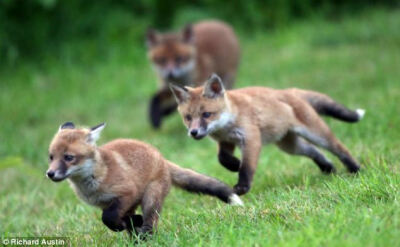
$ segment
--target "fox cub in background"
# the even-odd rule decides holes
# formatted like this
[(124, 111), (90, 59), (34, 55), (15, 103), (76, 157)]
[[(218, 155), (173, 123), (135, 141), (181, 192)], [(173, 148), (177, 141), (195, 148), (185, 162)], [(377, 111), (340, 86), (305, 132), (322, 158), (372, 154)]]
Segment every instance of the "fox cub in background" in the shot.
[(217, 21), (203, 21), (192, 25), (187, 25), (181, 32), (173, 33), (166, 33), (162, 34), (152, 29), (148, 29), (147, 36), (148, 56), (160, 78), (160, 87), (158, 92), (153, 96), (150, 106), (150, 119), (153, 127), (157, 128), (161, 126), (162, 117), (166, 116), (175, 111), (176, 104), (168, 86), (170, 82), (181, 86), (200, 86), (209, 76), (213, 72), (218, 73), (222, 78), (225, 84), (225, 88), (231, 88), (234, 82), (239, 61), (240, 51), (238, 40), (231, 27), (224, 23)]
[[(202, 175), (191, 170), (182, 168), (167, 160), (153, 147), (140, 141), (129, 139), (117, 139), (97, 148), (96, 143), (105, 125), (102, 124), (92, 128), (75, 128), (74, 123), (68, 122), (61, 126), (51, 142), (49, 149), (49, 168), (46, 175), (55, 182), (61, 181), (67, 178), (78, 196), (84, 201), (103, 210), (102, 221), (107, 227), (114, 231), (126, 230), (131, 234), (147, 233), (151, 234), (157, 223), (164, 199), (169, 191), (171, 183), (188, 191), (198, 193), (202, 193), (218, 197), (222, 201), (232, 204), (242, 204), (240, 199), (229, 186), (213, 178)], [(134, 214), (139, 204), (142, 208), (143, 216)]]
[[(189, 132), (190, 136), (197, 140), (209, 135), (218, 142), (219, 148), (218, 158), (220, 163), (231, 171), (239, 171), (238, 183), (234, 187), (234, 191), (240, 195), (247, 193), (250, 189), (253, 177), (258, 161), (262, 144), (276, 143), (279, 148), (290, 154), (307, 156), (313, 160), (323, 172), (330, 173), (335, 171), (334, 165), (314, 146), (321, 147), (328, 150), (338, 157), (350, 172), (357, 172), (360, 168), (358, 162), (354, 159), (346, 148), (333, 134), (324, 121), (317, 114), (330, 116), (346, 122), (358, 122), (363, 116), (365, 111), (360, 109), (355, 111), (350, 110), (336, 102), (326, 95), (315, 92), (296, 89), (277, 90), (261, 87), (254, 87), (225, 91), (222, 81), (218, 76), (212, 75), (205, 86), (195, 88), (170, 86), (178, 103), (178, 109)], [(236, 146), (240, 147), (242, 156), (241, 161), (232, 155)]]

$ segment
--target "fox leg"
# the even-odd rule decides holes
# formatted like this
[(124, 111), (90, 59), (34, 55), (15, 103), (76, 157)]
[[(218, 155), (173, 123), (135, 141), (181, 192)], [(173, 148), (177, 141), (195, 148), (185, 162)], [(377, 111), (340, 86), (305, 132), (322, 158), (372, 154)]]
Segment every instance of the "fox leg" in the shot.
[(131, 223), (124, 219), (124, 216), (127, 210), (127, 206), (131, 207), (132, 203), (130, 203), (131, 199), (125, 198), (118, 198), (120, 199), (115, 199), (107, 208), (103, 209), (102, 218), (103, 223), (110, 229), (113, 231), (117, 231), (117, 232), (130, 229), (130, 224), (128, 225), (127, 223)]
[(154, 229), (157, 225), (158, 219), (161, 212), (163, 202), (168, 192), (170, 187), (169, 182), (163, 181), (155, 181), (148, 185), (143, 197), (141, 205), (143, 213), (143, 222), (142, 226), (138, 229), (139, 233), (144, 234), (144, 239), (146, 234), (152, 234)]
[(131, 215), (123, 217), (123, 219), (122, 219), (125, 223), (127, 228), (126, 229), (130, 235), (132, 235), (134, 231), (136, 235), (138, 233), (137, 229), (141, 227), (143, 224), (143, 219), (142, 215), (135, 214), (131, 214)]
[(241, 147), (242, 151), (242, 160), (241, 165), (239, 171), (239, 178), (238, 183), (234, 187), (234, 192), (239, 195), (242, 195), (246, 193), (250, 190), (253, 178), (257, 165), (262, 145), (261, 139), (261, 135), (258, 129), (255, 128), (246, 132), (248, 136), (245, 141), (243, 146)]
[(308, 143), (300, 137), (293, 133), (289, 133), (279, 142), (277, 144), (280, 149), (290, 154), (306, 156), (310, 158), (315, 162), (322, 172), (326, 173), (330, 173), (335, 172), (335, 168), (331, 162), (315, 147), (312, 144)]
[(235, 144), (226, 142), (219, 142), (219, 148), (218, 159), (220, 163), (221, 164), (226, 168), (231, 171), (235, 172), (239, 171), (240, 165), (240, 160), (236, 158), (233, 154), (235, 148)]
[(295, 133), (301, 136), (312, 143), (316, 145), (326, 149), (336, 155), (346, 167), (349, 172), (355, 173), (359, 171), (360, 167), (358, 163), (352, 156), (345, 146), (335, 137), (323, 120), (318, 117), (318, 118), (313, 119), (313, 123), (308, 126), (295, 127), (294, 129)]
[(173, 99), (171, 91), (168, 89), (162, 89), (162, 90), (156, 93), (152, 98), (150, 104), (149, 115), (151, 123), (154, 128), (158, 128), (161, 126), (162, 118), (165, 116), (169, 115), (175, 111), (177, 106), (174, 100)]

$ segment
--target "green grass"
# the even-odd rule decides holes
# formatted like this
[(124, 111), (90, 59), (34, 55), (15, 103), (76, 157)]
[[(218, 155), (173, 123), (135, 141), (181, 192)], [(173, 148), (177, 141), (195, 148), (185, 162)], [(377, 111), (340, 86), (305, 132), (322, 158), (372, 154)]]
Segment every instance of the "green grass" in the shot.
[[(333, 23), (319, 20), (309, 20), (272, 32), (261, 31), (251, 36), (241, 35), (243, 56), (236, 86), (262, 85), (276, 88), (297, 87), (324, 92), (351, 108), (367, 108), (367, 115), (361, 123), (349, 124), (327, 119), (334, 132), (360, 161), (363, 168), (358, 176), (349, 175), (339, 161), (330, 155), (339, 171), (336, 175), (325, 176), (309, 159), (289, 156), (272, 146), (263, 149), (252, 190), (242, 198), (246, 205), (241, 208), (228, 206), (211, 197), (194, 195), (175, 189), (171, 191), (164, 205), (157, 233), (147, 242), (141, 244), (151, 246), (365, 246), (400, 246), (400, 168), (399, 164), (400, 150), (400, 10), (374, 10), (355, 17), (349, 17)], [(160, 131), (151, 130), (147, 120), (147, 105), (149, 97), (156, 90), (156, 78), (145, 57), (144, 46), (116, 42), (108, 45), (106, 50), (93, 48), (90, 43), (67, 46), (61, 56), (46, 55), (34, 62), (24, 62), (13, 68), (2, 68), (0, 77), (0, 236), (68, 236), (74, 245), (122, 245), (130, 242), (125, 234), (110, 232), (101, 222), (99, 210), (91, 207), (78, 200), (66, 182), (55, 184), (44, 177), (47, 166), (47, 147), (59, 124), (70, 120), (83, 125), (94, 125), (104, 121), (108, 124), (99, 143), (122, 137), (139, 139), (158, 147), (165, 157), (181, 165), (218, 178), (231, 185), (235, 184), (237, 175), (226, 170), (217, 162), (215, 143), (207, 139), (198, 142), (188, 138), (180, 118), (177, 114), (167, 119)]]

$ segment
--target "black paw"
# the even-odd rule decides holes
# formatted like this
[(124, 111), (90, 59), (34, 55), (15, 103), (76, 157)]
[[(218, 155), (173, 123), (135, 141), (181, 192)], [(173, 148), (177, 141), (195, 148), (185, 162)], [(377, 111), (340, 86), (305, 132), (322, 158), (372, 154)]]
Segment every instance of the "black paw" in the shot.
[(347, 156), (343, 157), (342, 156), (341, 160), (343, 163), (347, 168), (349, 172), (353, 173), (357, 173), (360, 169), (360, 167), (357, 162), (350, 157), (345, 157)]
[(323, 173), (328, 174), (334, 173), (336, 172), (336, 168), (333, 166), (320, 166), (320, 169)]
[(238, 184), (234, 186), (234, 191), (237, 195), (241, 195), (245, 194), (250, 190), (250, 186), (248, 185), (247, 185)]
[(350, 166), (352, 167), (348, 167), (348, 171), (351, 173), (358, 173), (360, 169), (360, 167), (358, 166)]
[(318, 158), (312, 160), (318, 165), (318, 166), (323, 173), (328, 174), (336, 172), (336, 170), (332, 163), (324, 159)]
[(125, 216), (123, 219), (124, 222), (126, 226), (126, 230), (132, 235), (133, 233), (138, 234), (138, 228), (142, 227), (143, 223), (143, 219), (142, 215), (133, 215), (129, 216)]
[(138, 236), (140, 239), (141, 240), (146, 240), (150, 238), (153, 232), (153, 231), (152, 227), (148, 226), (143, 226), (139, 228), (137, 228), (137, 232)]

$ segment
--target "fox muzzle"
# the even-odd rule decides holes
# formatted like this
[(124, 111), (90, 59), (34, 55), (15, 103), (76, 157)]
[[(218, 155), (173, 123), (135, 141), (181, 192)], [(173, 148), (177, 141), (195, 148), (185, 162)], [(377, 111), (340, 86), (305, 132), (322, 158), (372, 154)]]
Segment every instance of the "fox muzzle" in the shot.
[(67, 179), (67, 173), (66, 175), (67, 168), (64, 162), (60, 161), (61, 162), (53, 162), (51, 163), (49, 168), (46, 173), (46, 176), (52, 180), (52, 181), (57, 182), (64, 180), (66, 177)]

